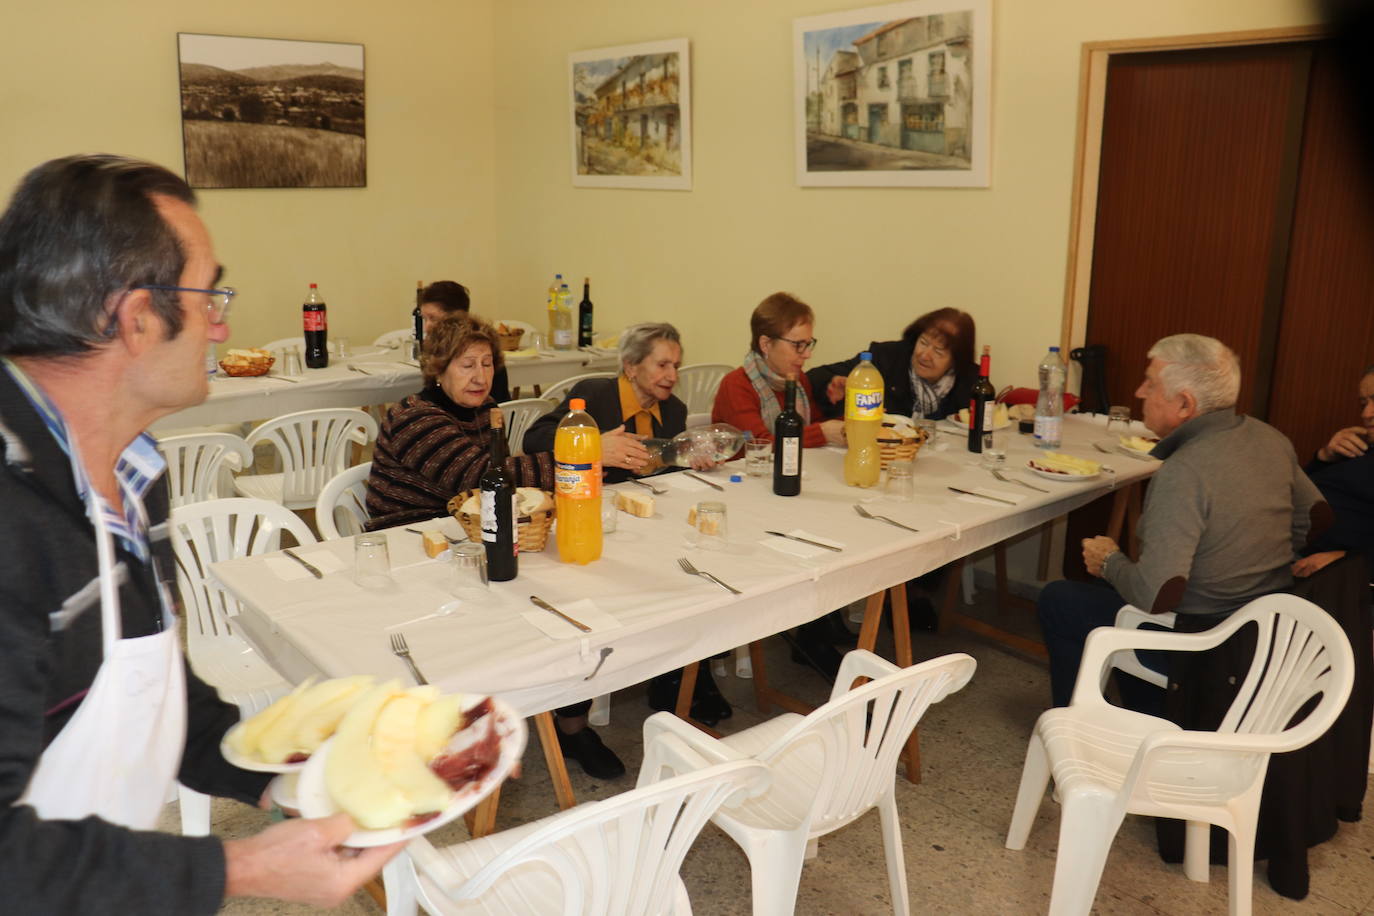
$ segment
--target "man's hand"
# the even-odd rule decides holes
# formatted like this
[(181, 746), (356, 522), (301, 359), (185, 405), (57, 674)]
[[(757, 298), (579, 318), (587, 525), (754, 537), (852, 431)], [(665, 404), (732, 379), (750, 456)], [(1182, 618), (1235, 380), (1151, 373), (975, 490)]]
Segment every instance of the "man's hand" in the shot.
[(1100, 578), (1103, 574), (1103, 564), (1108, 556), (1119, 551), (1118, 545), (1111, 538), (1103, 536), (1083, 539), (1082, 543), (1084, 563), (1087, 571), (1092, 575)]
[(846, 442), (844, 423), (845, 421), (841, 419), (823, 421), (820, 425), (821, 429), (825, 437), (827, 444), (835, 446), (844, 446)]
[(1334, 461), (1337, 457), (1354, 458), (1362, 455), (1369, 449), (1369, 442), (1367, 438), (1367, 431), (1362, 427), (1356, 426), (1342, 429), (1335, 433), (1327, 444), (1318, 450), (1317, 455), (1318, 459), (1324, 462)]
[(827, 385), (826, 392), (826, 396), (831, 404), (838, 403), (843, 399), (845, 393), (846, 377), (837, 375), (832, 377)]
[(625, 469), (633, 472), (644, 468), (648, 461), (648, 451), (642, 444), (638, 435), (626, 432), (623, 424), (618, 427), (601, 435), (601, 459), (604, 467), (615, 467)]
[(224, 842), (226, 865), (226, 896), (256, 896), (303, 903), (319, 907), (335, 907), (350, 897), (406, 844), (398, 843), (359, 850), (341, 848), (340, 844), (354, 831), (355, 825), (347, 814), (337, 814), (324, 819), (295, 820), (278, 823), (251, 837)]
[(1306, 557), (1301, 558), (1292, 564), (1291, 569), (1294, 576), (1300, 578), (1309, 577), (1333, 562), (1342, 558), (1346, 555), (1346, 551), (1342, 550), (1315, 553)]

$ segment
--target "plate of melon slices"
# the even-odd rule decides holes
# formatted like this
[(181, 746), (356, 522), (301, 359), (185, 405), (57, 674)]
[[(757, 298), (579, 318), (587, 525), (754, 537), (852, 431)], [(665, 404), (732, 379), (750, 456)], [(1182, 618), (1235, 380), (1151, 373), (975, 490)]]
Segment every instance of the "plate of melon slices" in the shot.
[(1027, 465), (1032, 472), (1044, 478), (1061, 482), (1074, 482), (1088, 480), (1098, 477), (1102, 470), (1102, 465), (1098, 462), (1056, 452), (1046, 452), (1027, 461)]
[(339, 722), (334, 734), (304, 763), (295, 792), (302, 817), (325, 817), (341, 811), (348, 813), (360, 827), (342, 844), (351, 847), (369, 847), (404, 841), (441, 827), (473, 808), (503, 781), (519, 763), (528, 737), (525, 720), (506, 704), (493, 698), (468, 695), (442, 695), (432, 686), (402, 688), (396, 680), (372, 687), (355, 701)]

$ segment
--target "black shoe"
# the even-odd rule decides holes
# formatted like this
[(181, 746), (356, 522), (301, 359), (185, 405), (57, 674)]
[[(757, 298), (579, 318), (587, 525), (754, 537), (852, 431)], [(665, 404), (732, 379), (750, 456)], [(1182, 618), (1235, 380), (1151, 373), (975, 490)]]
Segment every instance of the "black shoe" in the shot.
[[(732, 708), (715, 685), (706, 662), (698, 666), (698, 675), (694, 685), (692, 702), (688, 714), (694, 720), (711, 728), (721, 720), (732, 717)], [(677, 697), (681, 684), (682, 670), (678, 669), (649, 679), (647, 693), (648, 705), (655, 710), (672, 711), (676, 708)]]
[(811, 667), (832, 683), (837, 676), (841, 660), (841, 656), (831, 644), (818, 636), (813, 622), (799, 628), (788, 640), (792, 650), (791, 655), (793, 661)]
[(858, 635), (850, 630), (846, 624), (844, 616), (846, 609), (833, 611), (821, 619), (824, 624), (824, 638), (833, 645), (851, 648), (857, 645)]
[(592, 728), (586, 727), (571, 734), (565, 733), (554, 723), (559, 745), (563, 756), (577, 761), (588, 775), (594, 778), (607, 780), (617, 778), (624, 775), (626, 771), (625, 766), (615, 753), (608, 748)]

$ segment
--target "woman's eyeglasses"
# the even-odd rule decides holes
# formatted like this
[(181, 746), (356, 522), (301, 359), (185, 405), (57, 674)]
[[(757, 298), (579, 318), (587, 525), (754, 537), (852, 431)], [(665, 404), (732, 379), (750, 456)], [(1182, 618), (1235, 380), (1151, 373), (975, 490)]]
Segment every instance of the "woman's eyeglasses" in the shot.
[(773, 339), (786, 342), (791, 345), (796, 350), (798, 354), (804, 355), (813, 351), (818, 343), (818, 339), (814, 338), (806, 340), (794, 340), (782, 337), (773, 338)]

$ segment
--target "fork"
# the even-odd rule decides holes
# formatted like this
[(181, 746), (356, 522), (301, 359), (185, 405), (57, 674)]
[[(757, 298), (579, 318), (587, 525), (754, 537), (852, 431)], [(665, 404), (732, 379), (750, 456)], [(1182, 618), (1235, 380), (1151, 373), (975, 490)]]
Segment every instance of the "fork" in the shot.
[(724, 588), (732, 593), (738, 595), (743, 593), (710, 573), (696, 568), (687, 558), (679, 558), (678, 562), (681, 568), (688, 574), (705, 578)]
[(913, 532), (919, 532), (919, 529), (904, 524), (882, 515), (872, 514), (860, 504), (854, 504), (854, 508), (861, 517), (868, 519), (879, 520), (900, 528)]
[[(466, 537), (460, 538), (454, 538), (441, 531), (435, 531), (432, 533), (437, 533), (444, 537), (450, 544), (456, 544), (466, 540)], [(406, 531), (423, 535), (429, 532), (418, 529), (406, 527)]]
[(1000, 469), (990, 468), (990, 471), (994, 477), (1000, 481), (1022, 485), (1022, 486), (1039, 492), (1046, 493), (1050, 492), (1049, 490), (1029, 483), (1020, 479), (1007, 477)]
[(649, 489), (656, 495), (661, 495), (667, 492), (667, 488), (660, 488), (641, 480), (632, 477), (627, 479), (629, 482)]
[(405, 661), (418, 684), (425, 685), (429, 683), (420, 671), (412, 659), (405, 637), (399, 632), (395, 632), (390, 635), (390, 645), (392, 653)]

